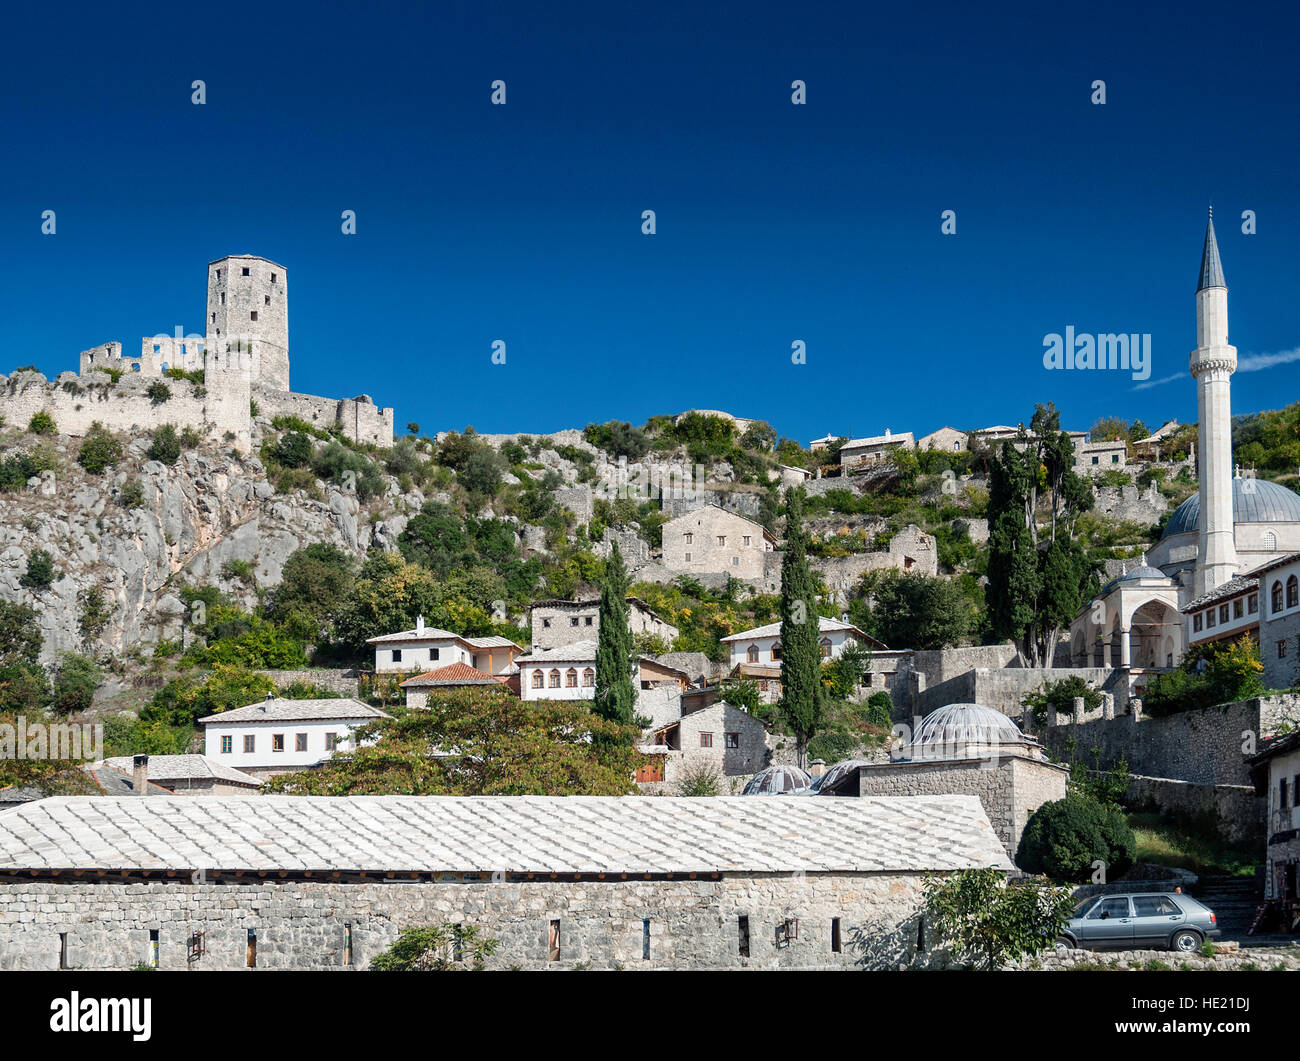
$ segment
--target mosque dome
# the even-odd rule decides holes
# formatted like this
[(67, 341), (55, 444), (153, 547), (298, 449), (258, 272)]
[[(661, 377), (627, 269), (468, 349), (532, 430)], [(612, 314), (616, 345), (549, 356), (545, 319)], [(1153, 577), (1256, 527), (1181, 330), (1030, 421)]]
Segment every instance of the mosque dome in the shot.
[[(1286, 523), (1300, 523), (1300, 495), (1285, 487), (1267, 480), (1247, 478), (1234, 478), (1232, 482), (1233, 504), (1233, 519), (1235, 524)], [(1200, 498), (1198, 493), (1185, 500), (1171, 515), (1164, 528), (1161, 540), (1178, 534), (1198, 532), (1200, 523)]]
[(957, 703), (942, 707), (926, 716), (914, 736), (911, 748), (914, 758), (926, 757), (926, 752), (969, 745), (1021, 744), (1027, 740), (1017, 725), (1006, 715), (990, 707), (972, 703)]
[(773, 795), (789, 793), (809, 788), (813, 780), (809, 774), (796, 766), (788, 765), (772, 765), (755, 774), (744, 788), (741, 795)]
[(851, 776), (856, 774), (859, 767), (873, 765), (867, 761), (854, 759), (839, 762), (828, 768), (824, 774), (813, 781), (811, 787), (811, 791), (818, 794), (828, 794), (832, 793)]
[(1100, 596), (1105, 596), (1110, 593), (1112, 589), (1121, 583), (1146, 579), (1168, 579), (1167, 575), (1159, 569), (1144, 563), (1105, 583)]

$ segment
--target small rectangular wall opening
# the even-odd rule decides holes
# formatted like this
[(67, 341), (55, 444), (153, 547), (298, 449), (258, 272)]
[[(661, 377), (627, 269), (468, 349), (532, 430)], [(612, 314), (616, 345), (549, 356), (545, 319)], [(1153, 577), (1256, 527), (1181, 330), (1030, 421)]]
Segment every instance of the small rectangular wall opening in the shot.
[(160, 930), (152, 928), (149, 932), (149, 943), (148, 964), (154, 968), (159, 968), (160, 948)]
[(255, 968), (257, 964), (257, 930), (251, 928), (247, 930), (246, 963), (246, 968)]
[(344, 966), (350, 966), (353, 964), (353, 927), (351, 922), (345, 922), (344, 945)]
[(650, 959), (650, 919), (642, 919), (642, 957), (644, 961)]
[(548, 961), (558, 961), (560, 958), (560, 922), (557, 918), (549, 922), (548, 945)]
[(837, 917), (832, 919), (831, 928), (831, 950), (835, 953), (842, 953), (841, 930), (841, 919)]
[(749, 920), (748, 916), (739, 916), (738, 921), (739, 949), (739, 955), (743, 957), (750, 957), (750, 933)]
[(59, 935), (59, 960), (58, 969), (65, 970), (69, 968), (67, 958), (67, 933), (62, 931)]

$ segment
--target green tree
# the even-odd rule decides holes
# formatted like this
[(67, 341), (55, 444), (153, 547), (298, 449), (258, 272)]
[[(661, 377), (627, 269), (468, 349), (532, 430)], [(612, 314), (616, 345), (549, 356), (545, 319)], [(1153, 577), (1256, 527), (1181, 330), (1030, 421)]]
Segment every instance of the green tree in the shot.
[(1059, 429), (1059, 414), (1051, 404), (1037, 407), (1028, 433), (1022, 429), (1016, 440), (1006, 440), (991, 468), (988, 510), (990, 530), (986, 602), (992, 634), (1014, 641), (1025, 666), (1050, 666), (1052, 651), (1061, 627), (1069, 624), (1082, 606), (1092, 573), (1085, 549), (1072, 537), (1076, 520), (1094, 504), (1090, 482), (1073, 472), (1074, 445), (1069, 435)]
[(78, 453), (77, 462), (90, 474), (99, 475), (123, 458), (123, 446), (119, 440), (96, 421), (92, 425), (81, 445)]
[(19, 580), (21, 586), (40, 592), (49, 589), (55, 579), (56, 573), (51, 555), (46, 550), (35, 550), (28, 556), (26, 568)]
[(558, 701), (523, 702), (502, 688), (478, 687), (432, 692), (427, 708), (357, 729), (357, 750), (336, 755), (319, 768), (301, 773), (280, 775), (267, 781), (262, 791), (309, 795), (623, 795), (635, 792), (634, 773), (646, 758), (632, 746), (639, 730), (609, 722), (589, 711), (586, 704)]
[(1044, 804), (1032, 813), (1022, 834), (1016, 857), (1016, 864), (1028, 873), (1044, 873), (1053, 879), (1064, 882), (1082, 883), (1091, 880), (1099, 862), (1104, 867), (1107, 880), (1119, 877), (1133, 864), (1136, 850), (1135, 838), (1119, 807), (1102, 804), (1081, 794), (1070, 794), (1064, 799)]
[(46, 672), (39, 662), (43, 640), (37, 615), (31, 607), (0, 599), (0, 710), (26, 714), (40, 711), (49, 700), (49, 684)]
[(498, 939), (484, 936), (477, 926), (444, 922), (433, 926), (403, 928), (389, 948), (371, 960), (369, 968), (375, 971), (445, 971), (483, 968), (486, 961), (498, 948)]
[(783, 692), (780, 708), (782, 716), (795, 737), (799, 766), (804, 766), (808, 742), (820, 727), (824, 708), (816, 585), (807, 557), (807, 538), (802, 521), (804, 491), (796, 488), (788, 491), (786, 498), (786, 547), (781, 570), (781, 676)]
[(318, 542), (296, 551), (289, 556), (284, 565), (280, 584), (270, 593), (266, 608), (267, 617), (288, 627), (305, 641), (317, 642), (330, 640), (334, 636), (336, 619), (343, 602), (350, 596), (355, 586), (357, 564), (353, 557), (333, 544)]
[(57, 426), (51, 415), (46, 410), (41, 410), (32, 415), (29, 421), (28, 429), (30, 433), (41, 435), (54, 435), (57, 431)]
[(827, 662), (822, 669), (823, 682), (832, 697), (837, 700), (848, 700), (858, 696), (863, 679), (870, 669), (871, 655), (869, 649), (855, 641), (848, 641), (840, 655)]
[(181, 446), (178, 434), (174, 426), (170, 424), (164, 424), (155, 431), (148, 453), (149, 459), (158, 461), (169, 466), (175, 464), (181, 454)]
[(92, 659), (72, 652), (61, 652), (59, 656), (53, 682), (53, 708), (58, 711), (67, 714), (87, 711), (91, 706), (94, 695), (102, 680), (102, 672)]
[(867, 632), (887, 645), (922, 650), (940, 649), (959, 643), (970, 633), (974, 620), (972, 605), (958, 584), (946, 578), (927, 576), (918, 572), (885, 571), (867, 578), (864, 583), (874, 602), (862, 617)]
[(288, 431), (281, 437), (271, 451), (275, 461), (288, 468), (297, 468), (309, 465), (313, 454), (313, 445), (309, 436), (299, 431)]
[(942, 877), (932, 876), (926, 880), (926, 913), (940, 943), (951, 948), (955, 956), (978, 969), (991, 970), (1053, 946), (1072, 913), (1074, 902), (1070, 890), (1032, 881), (1009, 885), (1003, 872), (995, 869), (966, 869)]
[(598, 643), (596, 657), (596, 681), (592, 711), (600, 717), (622, 726), (631, 726), (635, 718), (634, 711), (636, 695), (632, 674), (633, 640), (630, 632), (627, 602), (628, 585), (626, 569), (617, 542), (614, 542), (606, 569), (600, 598)]

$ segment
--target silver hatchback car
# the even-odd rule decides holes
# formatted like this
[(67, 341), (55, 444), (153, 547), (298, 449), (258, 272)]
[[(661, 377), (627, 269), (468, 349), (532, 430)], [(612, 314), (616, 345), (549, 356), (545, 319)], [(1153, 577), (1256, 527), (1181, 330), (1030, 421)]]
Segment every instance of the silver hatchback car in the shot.
[(1214, 912), (1200, 902), (1181, 892), (1157, 893), (1103, 894), (1088, 897), (1081, 901), (1056, 944), (1058, 948), (1121, 949), (1165, 948), (1184, 953), (1198, 951), (1204, 940), (1219, 937), (1221, 933)]

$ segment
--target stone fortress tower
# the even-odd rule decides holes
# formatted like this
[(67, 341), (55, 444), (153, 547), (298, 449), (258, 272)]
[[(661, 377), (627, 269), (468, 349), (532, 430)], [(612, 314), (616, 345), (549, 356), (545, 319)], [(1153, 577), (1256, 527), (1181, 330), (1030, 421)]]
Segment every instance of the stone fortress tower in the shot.
[(1211, 208), (1205, 236), (1196, 300), (1197, 312), (1197, 348), (1190, 355), (1189, 370), (1198, 383), (1198, 449), (1202, 463), (1199, 479), (1200, 521), (1199, 556), (1193, 593), (1197, 596), (1210, 592), (1236, 575), (1238, 564), (1235, 542), (1231, 440), (1230, 378), (1237, 365), (1237, 350), (1228, 343), (1227, 287), (1219, 255)]
[(239, 362), (249, 367), (249, 380), (275, 391), (289, 392), (289, 369), (287, 273), (283, 266), (264, 258), (250, 255), (232, 255), (209, 263), (207, 288), (206, 349), (209, 353), (240, 354)]

